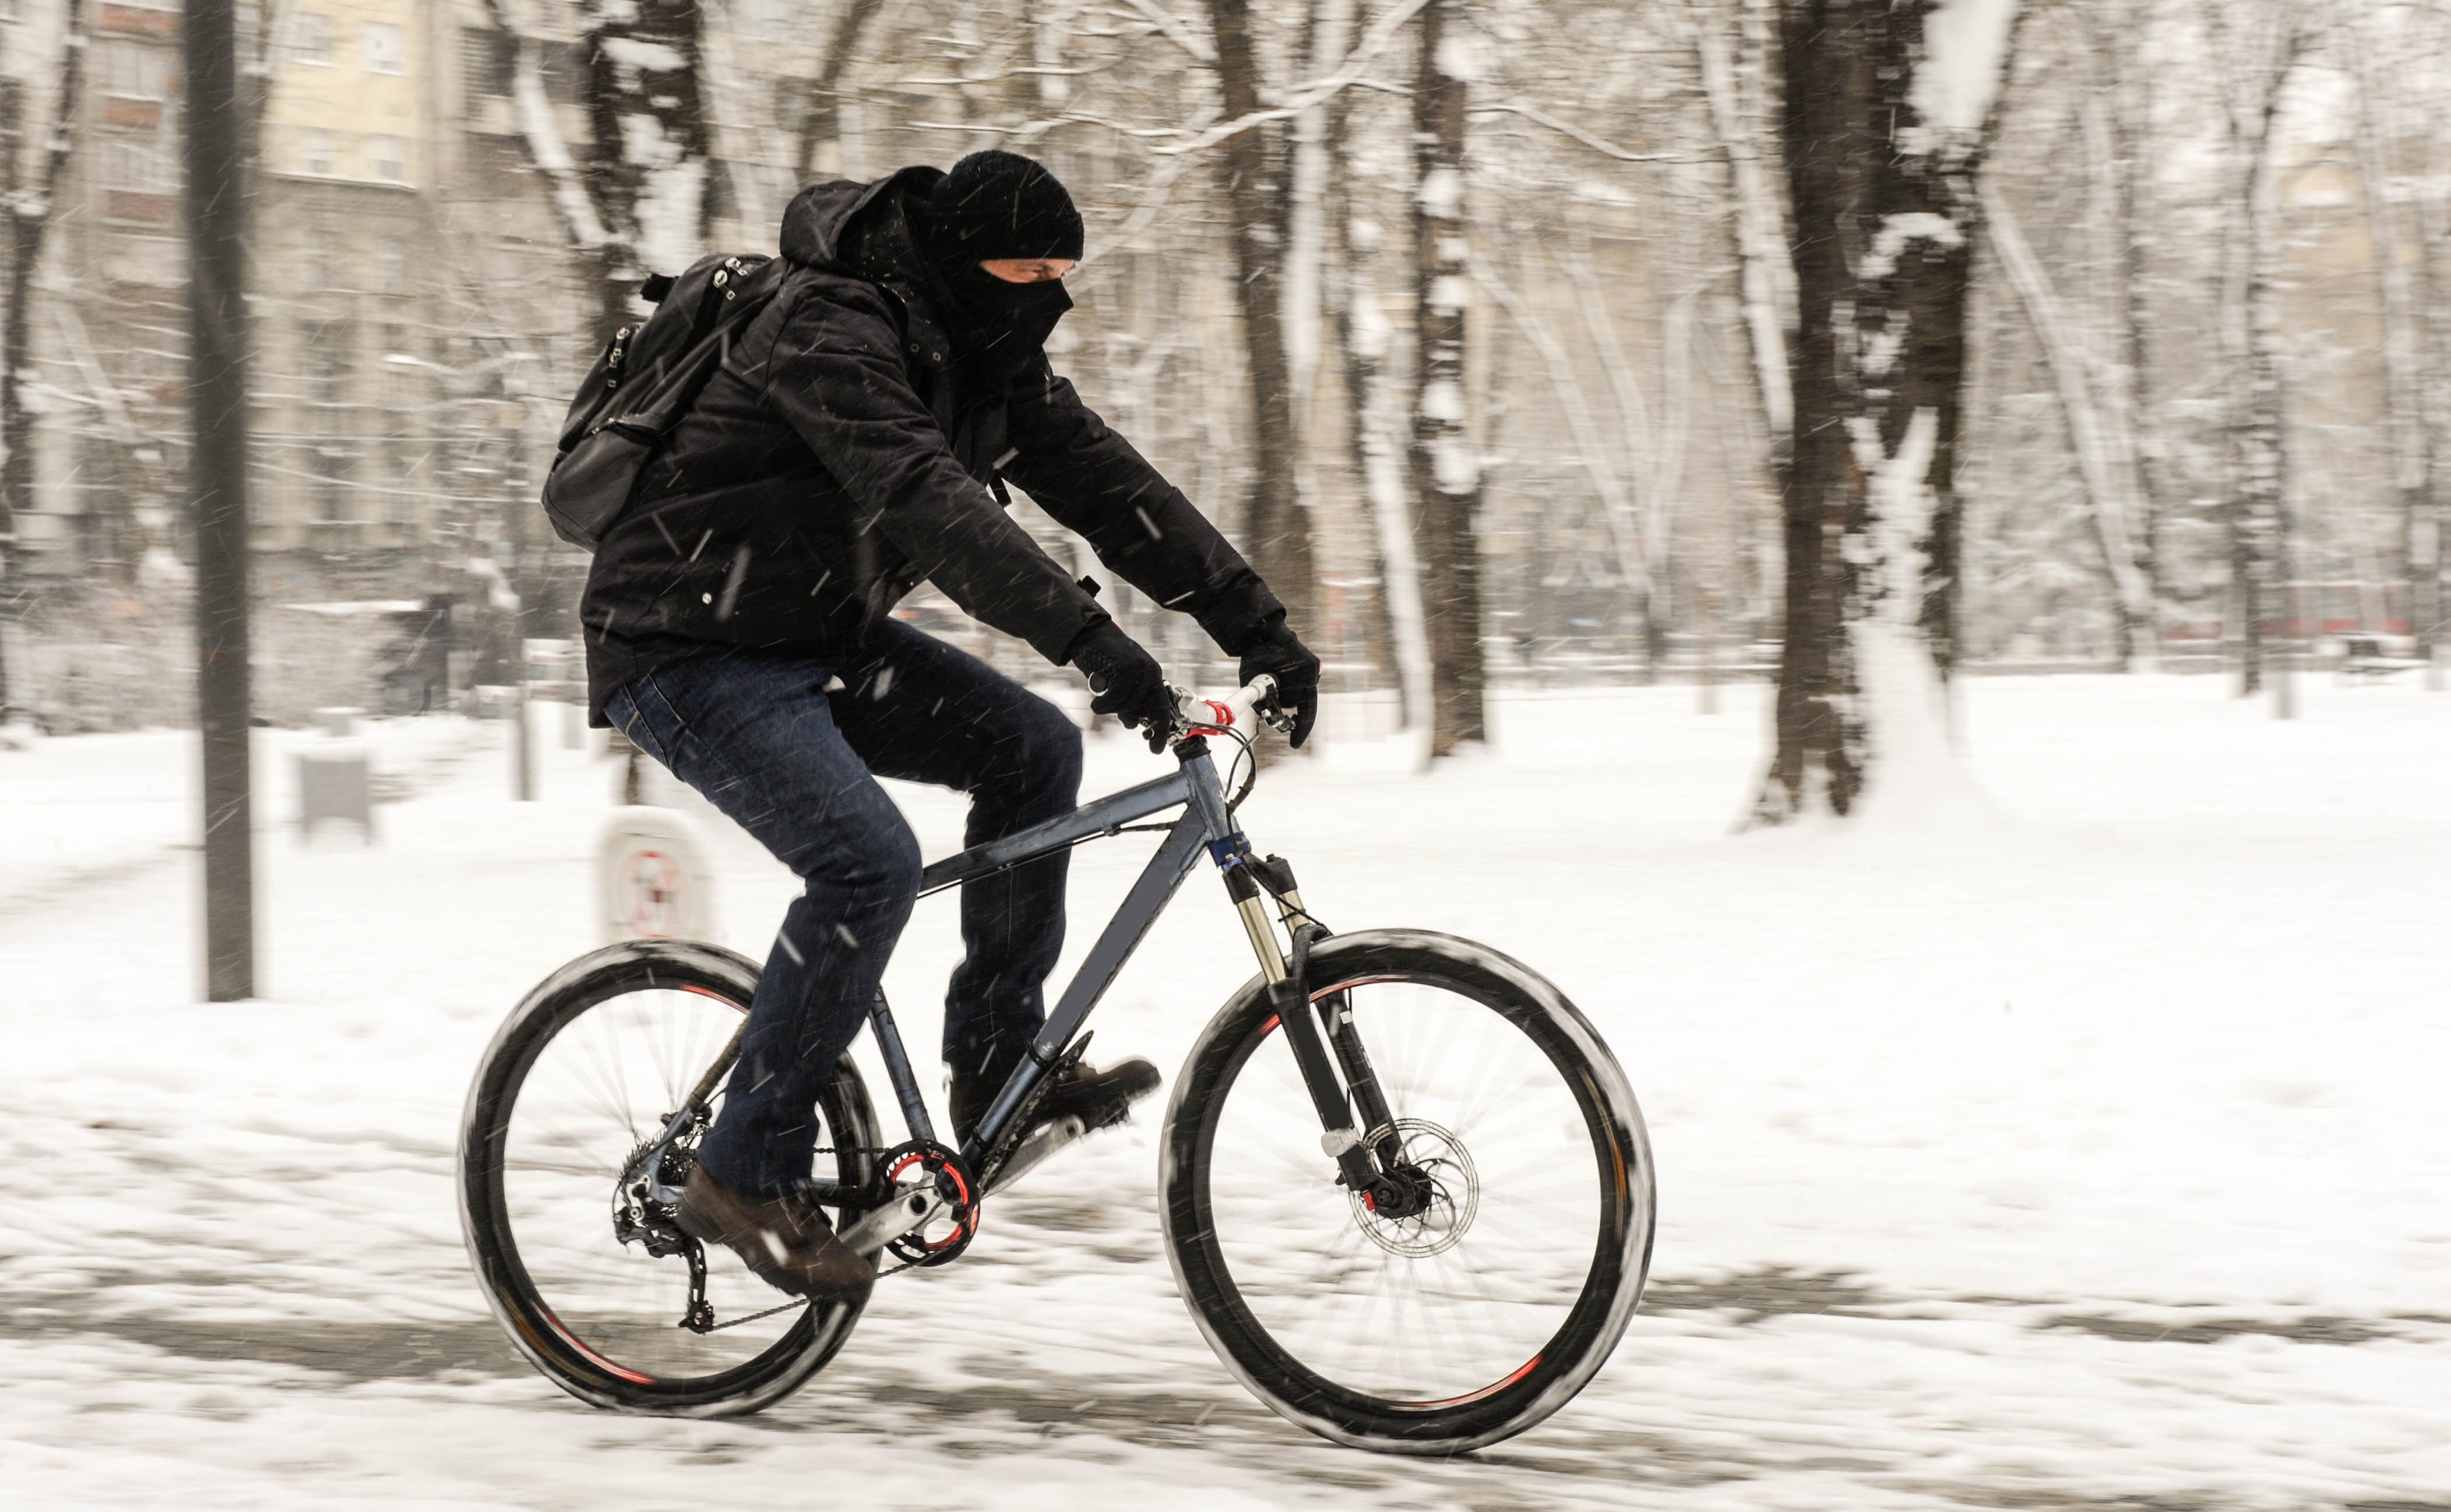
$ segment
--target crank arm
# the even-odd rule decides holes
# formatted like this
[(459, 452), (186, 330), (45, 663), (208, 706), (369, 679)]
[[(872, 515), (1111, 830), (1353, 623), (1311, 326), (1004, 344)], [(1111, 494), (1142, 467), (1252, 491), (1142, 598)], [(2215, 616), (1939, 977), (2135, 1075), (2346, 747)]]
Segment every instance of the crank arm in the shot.
[(860, 1255), (872, 1256), (881, 1251), (888, 1242), (926, 1226), (950, 1211), (952, 1205), (932, 1188), (932, 1182), (929, 1188), (911, 1187), (898, 1191), (888, 1203), (859, 1220), (840, 1235), (844, 1243)]
[(986, 1188), (989, 1193), (1002, 1191), (1029, 1170), (1066, 1146), (1084, 1137), (1088, 1131), (1084, 1121), (1076, 1116), (1067, 1116), (1041, 1126), (1021, 1141), (992, 1177)]

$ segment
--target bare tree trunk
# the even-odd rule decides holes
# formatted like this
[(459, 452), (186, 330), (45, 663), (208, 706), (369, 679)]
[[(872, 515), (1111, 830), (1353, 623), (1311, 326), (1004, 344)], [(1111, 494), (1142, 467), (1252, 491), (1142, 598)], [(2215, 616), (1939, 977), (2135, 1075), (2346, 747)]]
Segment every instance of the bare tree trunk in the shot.
[[(1642, 579), (1626, 582), (1639, 617), (1645, 653), (1644, 677), (1655, 680), (1665, 660), (1667, 605), (1670, 601), (1668, 513), (1680, 473), (1685, 401), (1671, 385), (1681, 383), (1690, 300), (1682, 295), (1671, 303), (1663, 330), (1663, 391), (1666, 413), (1660, 435), (1656, 437), (1647, 403), (1615, 334), (1606, 299), (1590, 265), (1587, 242), (1578, 234), (1566, 270), (1577, 289), (1586, 332), (1598, 353), (1617, 406), (1625, 463), (1626, 496), (1622, 502), (1614, 501), (1605, 485), (1601, 494), (1612, 509), (1612, 532), (1637, 532)], [(1572, 403), (1581, 405), (1578, 382), (1556, 343), (1527, 329), (1526, 333), (1549, 363), (1553, 382), (1577, 385)], [(1620, 543), (1620, 561), (1636, 560)]]
[(2119, 620), (2119, 653), (2123, 671), (2152, 660), (2154, 606), (2151, 585), (2136, 560), (2136, 520), (2140, 511), (2131, 449), (2123, 446), (2109, 406), (2097, 402), (2082, 336), (2066, 319), (2049, 277), (2028, 244), (2006, 198), (1988, 183), (1980, 193), (1992, 244), (2020, 298), (2054, 382)]
[[(1284, 135), (1279, 122), (1269, 121), (1246, 127), (1225, 139), (1223, 168), (1226, 200), (1235, 224), (1234, 246), (1238, 304), (1246, 354), (1254, 463), (1245, 515), (1246, 542), (1255, 568), (1288, 609), (1288, 620), (1299, 630), (1317, 634), (1316, 577), (1308, 520), (1298, 496), (1299, 447), (1284, 316), (1284, 256), (1289, 233)], [(1227, 121), (1257, 114), (1265, 104), (1247, 0), (1208, 0), (1218, 83)]]
[(841, 155), (843, 81), (856, 57), (861, 35), (887, 5), (887, 0), (848, 0), (838, 16), (816, 77), (811, 81), (798, 128), (794, 167), (799, 174), (813, 178), (832, 177), (846, 170)]
[[(2441, 460), (2451, 450), (2451, 110), (2446, 110), (2439, 95), (2428, 97), (2428, 162), (2415, 207), (2419, 233), (2419, 300), (2422, 313), (2422, 379), (2434, 402), (2428, 418), (2431, 454), (2438, 460), (2436, 481), (2441, 482)], [(2435, 649), (2425, 670), (2425, 685), (2430, 692), (2441, 690), (2446, 595), (2441, 579), (2446, 506), (2439, 486), (2429, 509), (2413, 531), (2409, 548), (2416, 560), (2412, 571), (2432, 605), (2432, 619), (2425, 633)]]
[(1739, 269), (1739, 300), (1762, 420), (1773, 448), (1770, 463), (1774, 476), (1783, 471), (1794, 415), (1787, 332), (1794, 325), (1794, 275), (1781, 249), (1786, 232), (1772, 168), (1762, 161), (1755, 117), (1761, 46), (1752, 34), (1757, 0), (1744, 0), (1746, 32), (1733, 52), (1725, 37), (1707, 24), (1697, 31), (1697, 56), (1719, 153), (1728, 169), (1733, 209), (1728, 219)]
[(1378, 225), (1362, 223), (1350, 182), (1345, 97), (1341, 93), (1329, 120), (1328, 146), (1331, 167), (1329, 224), (1333, 236), (1335, 329), (1343, 365), (1349, 443), (1372, 529), (1380, 585), (1375, 618), (1390, 681), (1401, 690), (1405, 727), (1426, 730), (1430, 724), (1431, 661), (1422, 611), (1421, 579), (1401, 447), (1395, 434), (1402, 419), (1393, 365), (1396, 334), (1380, 304), (1377, 254), (1384, 233)]
[(2437, 459), (2427, 420), (2423, 366), (2424, 317), (2414, 277), (2423, 252), (2404, 263), (2401, 218), (2395, 207), (2384, 88), (2358, 17), (2344, 16), (2340, 27), (2357, 85), (2356, 139), (2373, 251), (2382, 340), (2394, 485), (2400, 501), (2415, 655), (2431, 662), (2441, 612), (2439, 573), (2433, 559)]
[(2090, 262), (2104, 287), (2062, 305), (2061, 329), (2072, 343), (2067, 353), (2079, 360), (2091, 401), (2102, 459), (2112, 485), (2122, 491), (2129, 560), (2143, 581), (2147, 612), (2140, 615), (2125, 585), (2114, 582), (2124, 661), (2132, 669), (2159, 661), (2164, 594), (2160, 535), (2167, 489), (2160, 478), (2163, 447), (2155, 421), (2148, 359), (2155, 320), (2147, 281), (2155, 236), (2153, 104), (2158, 61), (2147, 52), (2159, 0), (2104, 0), (2060, 12), (2079, 28), (2077, 42), (2096, 71), (2077, 108), (2088, 151)]
[[(1289, 146), (1291, 157), (1284, 317), (1293, 389), (1293, 403), (1298, 422), (1306, 414), (1320, 362), (1323, 268), (1325, 260), (1331, 153), (1342, 142), (1331, 135), (1331, 116), (1343, 110), (1343, 91), (1306, 107), (1294, 116)], [(1343, 60), (1351, 45), (1354, 0), (1312, 0), (1306, 69), (1311, 79), (1330, 75)]]
[(630, 319), (636, 280), (648, 267), (678, 268), (697, 256), (704, 245), (711, 139), (701, 95), (701, 11), (696, 0), (585, 0), (587, 70), (586, 103), (592, 140), (583, 176), (610, 237), (602, 265), (600, 334), (606, 336)]
[[(2279, 322), (2273, 281), (2273, 123), (2307, 36), (2292, 0), (2280, 0), (2235, 18), (2216, 0), (2203, 11), (2215, 51), (2230, 64), (2224, 76), (2234, 229), (2226, 239), (2222, 333), (2230, 369), (2244, 378), (2232, 403), (2229, 436), (2232, 480), (2226, 506), (2233, 600), (2238, 617), (2241, 696), (2261, 692), (2269, 672), (2265, 619), (2284, 609), (2288, 523), (2285, 515), (2285, 437), (2278, 358)], [(2277, 714), (2293, 715), (2293, 692), (2285, 673), (2273, 678)]]
[(1655, 568), (1648, 560), (1649, 535), (1633, 497), (1612, 460), (1612, 451), (1595, 418), (1573, 360), (1561, 341), (1516, 292), (1485, 267), (1474, 270), (1474, 281), (1494, 299), (1540, 357), (1580, 461), (1598, 497), (1621, 583), (1634, 604), (1648, 642), (1651, 633)]
[[(84, 0), (67, 0), (52, 116), (31, 189), (21, 187), (22, 123), (27, 101), (21, 86), (11, 93), (7, 164), (9, 258), (5, 336), (0, 336), (0, 638), (4, 638), (16, 593), (8, 581), (18, 554), (18, 520), (33, 509), (32, 420), (24, 403), (21, 385), (29, 364), (34, 308), (34, 284), (63, 174), (76, 146), (86, 40)], [(6, 725), (12, 707), (5, 643), (0, 643), (0, 725)]]
[[(589, 183), (564, 139), (543, 83), (539, 43), (518, 24), (508, 0), (486, 0), (495, 25), (513, 43), (512, 101), (521, 136), (531, 161), (543, 178), (573, 250), (598, 265), (606, 282), (636, 271), (636, 259), (599, 211)], [(609, 303), (608, 294), (599, 293), (599, 305)]]
[(2012, 49), (2016, 9), (1954, 1), (1951, 26), (1926, 29), (1927, 10), (1873, 0), (1787, 0), (1781, 15), (1786, 141), (1800, 326), (1794, 363), (1794, 444), (1783, 489), (1788, 554), (1787, 623), (1775, 713), (1776, 749), (1754, 817), (1770, 824), (1814, 813), (1851, 814), (1873, 792), (1881, 762), (1913, 773), (1920, 786), (1953, 773), (1940, 697), (1956, 657), (1961, 522), (1953, 481), (1962, 409), (1972, 235), (1980, 219), (1974, 185)]
[(1480, 494), (1480, 464), (1466, 428), (1465, 362), (1468, 248), (1464, 228), (1466, 114), (1470, 47), (1457, 23), (1464, 12), (1457, 0), (1430, 0), (1421, 11), (1421, 44), (1414, 97), (1417, 182), (1414, 230), (1417, 286), (1416, 354), (1418, 380), (1410, 462), (1419, 513), (1433, 664), (1431, 755), (1441, 756), (1486, 737), (1480, 574), (1477, 523)]

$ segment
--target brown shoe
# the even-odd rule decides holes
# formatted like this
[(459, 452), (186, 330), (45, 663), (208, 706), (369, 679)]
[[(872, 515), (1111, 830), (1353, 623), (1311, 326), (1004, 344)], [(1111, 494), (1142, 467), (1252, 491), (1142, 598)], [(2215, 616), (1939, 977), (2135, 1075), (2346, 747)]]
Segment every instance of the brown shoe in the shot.
[(724, 1245), (734, 1250), (751, 1272), (777, 1289), (823, 1302), (857, 1301), (875, 1279), (873, 1263), (844, 1245), (820, 1208), (797, 1197), (760, 1198), (730, 1188), (700, 1168), (693, 1170), (675, 1213), (679, 1228), (703, 1242)]

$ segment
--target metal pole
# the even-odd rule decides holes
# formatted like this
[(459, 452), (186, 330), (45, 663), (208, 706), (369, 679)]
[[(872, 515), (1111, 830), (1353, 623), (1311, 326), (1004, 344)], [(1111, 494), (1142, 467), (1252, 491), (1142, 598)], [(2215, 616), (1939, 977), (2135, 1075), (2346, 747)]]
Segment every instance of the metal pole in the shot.
[[(503, 495), (503, 540), (507, 555), (505, 577), (516, 604), (511, 611), (512, 648), (516, 656), (513, 801), (527, 802), (537, 799), (537, 756), (533, 741), (529, 657), (527, 653), (530, 584), (526, 569), (527, 555), (524, 526), (527, 500), (515, 484)], [(515, 429), (504, 471), (505, 480), (520, 478), (525, 430)], [(505, 397), (517, 402), (516, 384), (507, 377), (499, 380)], [(521, 420), (525, 418), (525, 403), (519, 403)]]
[(190, 488), (197, 540), (195, 588), (198, 643), (198, 709), (202, 736), (206, 993), (210, 1002), (255, 996), (255, 934), (251, 801), (246, 390), (244, 285), (245, 184), (238, 147), (234, 0), (187, 0), (181, 16), (186, 90), (186, 205), (189, 228), (191, 451)]

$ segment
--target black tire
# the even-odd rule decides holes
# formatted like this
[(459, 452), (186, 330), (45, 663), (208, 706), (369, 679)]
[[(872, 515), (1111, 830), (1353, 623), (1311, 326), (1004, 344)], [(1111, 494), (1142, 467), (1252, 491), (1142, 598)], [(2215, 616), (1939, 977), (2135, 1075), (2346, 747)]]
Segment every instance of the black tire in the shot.
[[(488, 1303), (520, 1351), (556, 1384), (595, 1406), (633, 1412), (714, 1418), (753, 1412), (783, 1398), (827, 1364), (847, 1339), (866, 1299), (819, 1306), (798, 1304), (757, 1334), (732, 1334), (720, 1342), (754, 1355), (715, 1362), (704, 1372), (642, 1370), (615, 1357), (621, 1351), (563, 1323), (530, 1271), (537, 1255), (522, 1256), (504, 1162), (522, 1091), (547, 1048), (590, 1011), (631, 994), (679, 993), (674, 1002), (712, 1002), (744, 1014), (759, 977), (756, 964), (716, 946), (676, 941), (635, 941), (609, 947), (568, 963), (535, 988), (503, 1024), (483, 1057), (463, 1115), (458, 1185), (464, 1233), (472, 1262)], [(873, 1110), (859, 1074), (847, 1055), (818, 1103), (825, 1126), (819, 1146), (833, 1148), (833, 1176), (847, 1187), (865, 1187), (877, 1143)], [(598, 1165), (603, 1167), (607, 1237), (618, 1169), (630, 1153), (616, 1134), (572, 1157), (587, 1165), (553, 1172), (580, 1190)], [(658, 1268), (651, 1285), (686, 1294), (686, 1263), (677, 1257), (655, 1259), (625, 1244), (610, 1263)], [(715, 1055), (700, 1043), (696, 1063), (678, 1071), (677, 1085), (685, 1089)], [(690, 1336), (677, 1332), (659, 1341), (665, 1353), (684, 1352)], [(737, 1267), (737, 1260), (715, 1247), (706, 1254), (709, 1267)], [(793, 1300), (769, 1289), (763, 1300), (780, 1306)], [(681, 1306), (676, 1300), (668, 1316), (676, 1328)], [(676, 1109), (668, 1107), (646, 1114), (652, 1120)]]
[[(1537, 1424), (1572, 1398), (1603, 1365), (1633, 1317), (1647, 1272), (1654, 1224), (1654, 1170), (1641, 1116), (1623, 1073), (1593, 1028), (1554, 986), (1497, 951), (1450, 936), (1416, 931), (1370, 931), (1324, 940), (1308, 957), (1314, 1001), (1344, 992), (1399, 1125), (1409, 1125), (1407, 1078), (1402, 1053), (1404, 1003), (1417, 1022), (1451, 1017), (1490, 1037), (1507, 1070), (1422, 1071), (1419, 1081), (1487, 1076), (1465, 1100), (1500, 1099), (1489, 1126), (1553, 1113), (1557, 1127), (1516, 1135), (1516, 1151), (1547, 1149), (1526, 1181), (1482, 1181), (1468, 1150), (1474, 1133), (1418, 1123), (1446, 1154), (1455, 1190), (1441, 1228), (1405, 1227), (1348, 1200), (1319, 1145), (1319, 1124), (1284, 1050), (1246, 1077), (1279, 1021), (1256, 977), (1211, 1019), (1178, 1077), (1163, 1140), (1163, 1211), (1168, 1252), (1181, 1291), (1212, 1347), (1241, 1381), (1281, 1416), (1339, 1443), (1386, 1452), (1446, 1456), (1483, 1447)], [(1465, 1241), (1494, 1196), (1502, 1214), (1480, 1244), (1501, 1245), (1504, 1227), (1529, 1227), (1530, 1208), (1507, 1206), (1509, 1191), (1551, 1189), (1591, 1221), (1588, 1258), (1579, 1248), (1580, 1216), (1562, 1243), (1532, 1245), (1529, 1264), (1555, 1271), (1500, 1296), (1471, 1272), (1478, 1295), (1464, 1295), (1448, 1267), (1473, 1266)], [(1415, 1361), (1352, 1363), (1352, 1353), (1402, 1333), (1406, 1299), (1425, 1325), (1435, 1305), (1480, 1306), (1501, 1334), (1540, 1341), (1511, 1371), (1468, 1357), (1508, 1345), (1487, 1329), (1437, 1330)], [(1306, 1244), (1274, 1241), (1302, 1224), (1348, 1224), (1366, 1245), (1336, 1232)], [(1350, 1281), (1368, 1267), (1414, 1278), (1409, 1297)], [(1279, 1136), (1292, 1168), (1282, 1177), (1266, 1169), (1265, 1139)], [(1437, 1400), (1409, 1398), (1403, 1382), (1444, 1376)], [(1335, 1334), (1336, 1321), (1356, 1314), (1365, 1326), (1382, 1313), (1393, 1325)], [(1315, 1342), (1303, 1317), (1340, 1308)], [(1279, 1259), (1308, 1277), (1271, 1281), (1265, 1273)], [(1331, 1337), (1344, 1340), (1343, 1364), (1323, 1366), (1329, 1346)], [(1493, 1270), (1504, 1293), (1516, 1273)], [(1243, 1111), (1235, 1112), (1234, 1092), (1247, 1085)], [(1419, 1283), (1434, 1273), (1437, 1298)]]

